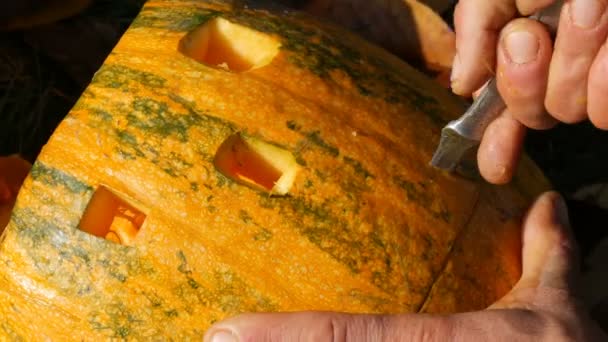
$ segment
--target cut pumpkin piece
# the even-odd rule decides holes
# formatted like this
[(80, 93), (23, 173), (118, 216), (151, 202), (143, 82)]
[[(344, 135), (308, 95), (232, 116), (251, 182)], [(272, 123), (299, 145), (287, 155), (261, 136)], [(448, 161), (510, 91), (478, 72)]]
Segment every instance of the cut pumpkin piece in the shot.
[(245, 137), (239, 133), (227, 138), (218, 149), (214, 161), (216, 168), (225, 176), (237, 182), (280, 195), (285, 195), (291, 188), (299, 168), (294, 156), (287, 150), (251, 137)]
[(237, 72), (243, 72), (262, 67), (270, 63), (278, 53), (281, 45), (279, 41), (273, 37), (263, 33), (231, 22), (222, 18), (214, 18), (185, 36), (180, 42), (179, 51), (185, 55), (201, 63), (214, 67), (218, 67)]
[(95, 236), (107, 239), (116, 243), (127, 245), (132, 245), (139, 230), (142, 226), (146, 217), (144, 213), (128, 202), (124, 200), (104, 186), (100, 186), (91, 199), (86, 209), (80, 222), (79, 228), (83, 231)]

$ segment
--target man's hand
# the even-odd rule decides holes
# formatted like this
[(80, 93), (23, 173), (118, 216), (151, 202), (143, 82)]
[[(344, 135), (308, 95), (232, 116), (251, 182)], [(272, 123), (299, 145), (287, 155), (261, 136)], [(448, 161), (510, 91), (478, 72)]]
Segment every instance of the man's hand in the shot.
[(563, 200), (556, 193), (547, 193), (539, 198), (528, 213), (523, 226), (523, 275), (512, 291), (485, 311), (448, 315), (407, 314), (401, 315), (355, 315), (322, 312), (247, 314), (238, 316), (212, 326), (205, 336), (205, 341), (216, 342), (243, 341), (481, 341), (602, 341), (607, 338), (587, 315), (574, 298), (573, 283), (577, 276), (577, 262), (574, 244), (568, 225), (567, 211)]
[(457, 53), (453, 64), (452, 88), (455, 93), (466, 96), (482, 86), (489, 75), (495, 72), (499, 90), (507, 105), (507, 111), (489, 127), (482, 141), (478, 155), (479, 167), (484, 178), (493, 183), (507, 183), (512, 176), (521, 150), (526, 127), (534, 129), (547, 129), (559, 122), (574, 123), (588, 119), (599, 128), (608, 130), (608, 50), (605, 46), (608, 30), (608, 0), (569, 0), (564, 3), (554, 46), (548, 31), (542, 24), (530, 19), (512, 19), (519, 15), (529, 15), (554, 2), (554, 0), (459, 0), (455, 14), (456, 41)]

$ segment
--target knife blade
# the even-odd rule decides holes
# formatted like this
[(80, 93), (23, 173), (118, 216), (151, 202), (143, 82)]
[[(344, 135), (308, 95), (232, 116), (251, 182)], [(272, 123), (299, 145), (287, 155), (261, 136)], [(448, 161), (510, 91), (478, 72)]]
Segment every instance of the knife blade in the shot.
[[(440, 141), (430, 163), (437, 168), (452, 172), (456, 170), (466, 157), (472, 156), (471, 150), (477, 148), (488, 125), (503, 112), (506, 106), (496, 86), (496, 80), (493, 76), (487, 82), (485, 86), (473, 103), (459, 119), (450, 122), (442, 129)], [(561, 9), (564, 1), (560, 0), (529, 17), (539, 21), (546, 25), (552, 35), (555, 35), (558, 26)], [(470, 165), (467, 170), (471, 170)]]

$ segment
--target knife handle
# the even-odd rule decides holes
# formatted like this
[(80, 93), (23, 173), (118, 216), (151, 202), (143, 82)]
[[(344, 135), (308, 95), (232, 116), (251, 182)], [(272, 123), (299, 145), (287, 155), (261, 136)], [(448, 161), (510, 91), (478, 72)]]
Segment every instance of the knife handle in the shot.
[(483, 89), (473, 103), (459, 119), (450, 122), (447, 126), (452, 129), (465, 138), (475, 141), (480, 141), (487, 127), (495, 119), (506, 109), (506, 104), (497, 90), (496, 80), (493, 76), (486, 84), (485, 88)]

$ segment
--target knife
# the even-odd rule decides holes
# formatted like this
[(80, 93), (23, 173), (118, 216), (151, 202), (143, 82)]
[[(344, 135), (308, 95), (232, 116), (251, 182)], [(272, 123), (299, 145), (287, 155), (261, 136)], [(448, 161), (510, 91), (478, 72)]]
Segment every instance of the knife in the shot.
[[(431, 161), (432, 166), (452, 172), (464, 164), (466, 159), (472, 156), (471, 152), (475, 152), (488, 125), (502, 113), (506, 106), (497, 89), (496, 79), (492, 77), (470, 107), (459, 119), (449, 122), (442, 130), (439, 144)], [(556, 34), (563, 0), (556, 2), (533, 15), (528, 18), (537, 20), (546, 25), (552, 35)], [(468, 164), (466, 175), (470, 176), (471, 168)]]

